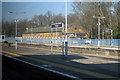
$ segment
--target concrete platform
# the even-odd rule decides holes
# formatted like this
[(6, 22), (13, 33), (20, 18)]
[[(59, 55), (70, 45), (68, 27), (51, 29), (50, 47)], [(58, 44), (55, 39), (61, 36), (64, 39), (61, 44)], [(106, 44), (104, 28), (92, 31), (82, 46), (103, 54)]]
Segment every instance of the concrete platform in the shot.
[[(120, 50), (119, 46), (99, 46), (101, 47), (96, 46), (84, 45), (68, 45), (68, 52), (73, 53), (88, 53), (92, 55), (98, 55), (96, 56), (100, 55), (101, 57), (101, 55), (111, 57), (109, 56), (117, 57), (117, 59), (120, 55)], [(62, 44), (50, 44), (38, 43), (34, 43), (22, 42), (18, 42), (19, 45), (24, 45), (25, 46), (30, 45), (36, 47), (40, 48), (38, 47), (43, 46), (50, 48), (51, 46), (56, 47), (57, 47), (61, 48), (62, 46)], [(11, 45), (14, 46), (16, 45), (14, 43), (16, 42), (8, 42), (13, 44)]]

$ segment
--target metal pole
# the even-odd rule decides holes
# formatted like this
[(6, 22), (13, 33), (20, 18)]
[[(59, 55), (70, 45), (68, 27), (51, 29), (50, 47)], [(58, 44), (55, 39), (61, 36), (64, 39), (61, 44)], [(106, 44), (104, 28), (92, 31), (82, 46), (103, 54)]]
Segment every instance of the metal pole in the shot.
[(111, 39), (113, 39), (113, 33), (111, 29)]
[(68, 54), (68, 47), (67, 34), (67, 0), (66, 1), (66, 32), (65, 36), (66, 34), (65, 45), (65, 56), (69, 55)]
[(57, 26), (56, 28), (56, 46), (57, 44)]
[(58, 51), (58, 47), (57, 40), (58, 40), (57, 37), (57, 26), (56, 29), (56, 46)]
[(111, 29), (111, 45), (112, 47), (112, 42), (113, 36), (112, 38), (113, 33)]
[(100, 46), (100, 17), (98, 17), (98, 46)]
[(31, 27), (31, 45), (32, 43), (32, 25)]
[(15, 20), (16, 24), (16, 50), (17, 48), (17, 19)]
[[(18, 19), (17, 18), (17, 14), (24, 14), (26, 12), (15, 12), (16, 15), (16, 21), (15, 19), (16, 25), (15, 23), (16, 27), (16, 46), (15, 46), (17, 50), (17, 23)], [(8, 11), (8, 14), (13, 14), (14, 12)]]
[(52, 45), (53, 42), (53, 38), (52, 34), (53, 36), (52, 27), (51, 29), (51, 55), (53, 52), (53, 43)]
[(104, 39), (104, 29), (102, 32), (102, 39)]
[(99, 17), (93, 16), (93, 18), (98, 18), (98, 46), (100, 46), (100, 19), (104, 18), (106, 17)]
[(104, 47), (104, 29), (102, 32), (102, 44)]
[(64, 25), (62, 28), (62, 55), (64, 55)]

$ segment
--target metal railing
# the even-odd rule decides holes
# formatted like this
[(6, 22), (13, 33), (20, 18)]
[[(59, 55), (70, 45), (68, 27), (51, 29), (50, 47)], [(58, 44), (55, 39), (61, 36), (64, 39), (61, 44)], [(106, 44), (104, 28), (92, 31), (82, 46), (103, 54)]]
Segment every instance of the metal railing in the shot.
[[(68, 38), (68, 44), (84, 45), (96, 45), (97, 47), (98, 43), (98, 39), (80, 39), (72, 38)], [(54, 39), (48, 38), (32, 38), (32, 42), (35, 43), (51, 43), (52, 40), (52, 43), (56, 44), (56, 40), (57, 40), (57, 44), (62, 44), (62, 39), (61, 38), (59, 39), (52, 38)], [(100, 46), (120, 46), (120, 39), (100, 39)], [(22, 42), (20, 41), (25, 42), (31, 42), (31, 38), (22, 38), (22, 40), (18, 38), (18, 42)], [(13, 37), (6, 37), (5, 40), (8, 41), (15, 41), (15, 38)]]

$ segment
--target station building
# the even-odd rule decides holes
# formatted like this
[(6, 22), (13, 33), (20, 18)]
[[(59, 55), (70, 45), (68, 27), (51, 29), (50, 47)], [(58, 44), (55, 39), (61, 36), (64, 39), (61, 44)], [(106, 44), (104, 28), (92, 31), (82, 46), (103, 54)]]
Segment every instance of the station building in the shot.
[(52, 29), (52, 34), (51, 31), (51, 27), (39, 27), (35, 28), (30, 28), (26, 29), (26, 30), (22, 35), (23, 38), (52, 38), (53, 35), (53, 39), (54, 38), (58, 37), (56, 38), (62, 38), (62, 28), (58, 28), (57, 31), (57, 36), (56, 33), (56, 29)]
[[(52, 28), (52, 32), (51, 32), (51, 27), (36, 27), (36, 28), (27, 28), (26, 31), (22, 34), (22, 38), (52, 38), (53, 37), (53, 38), (62, 38), (62, 28), (57, 28), (57, 32), (56, 32), (56, 28)], [(68, 35), (68, 37), (71, 37), (71, 38), (80, 38), (83, 39), (83, 38), (86, 38), (86, 33), (85, 32), (74, 32), (74, 31), (73, 32), (69, 32), (70, 30), (69, 30), (67, 35)], [(66, 35), (64, 34), (64, 35)], [(57, 33), (57, 34), (56, 33)]]

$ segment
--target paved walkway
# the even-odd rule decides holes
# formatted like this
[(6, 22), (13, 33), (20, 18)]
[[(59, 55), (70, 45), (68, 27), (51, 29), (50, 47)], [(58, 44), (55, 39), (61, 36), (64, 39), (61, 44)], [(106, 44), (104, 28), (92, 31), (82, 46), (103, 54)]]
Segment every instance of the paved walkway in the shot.
[[(120, 50), (120, 46), (101, 46), (87, 45), (81, 45), (73, 44), (69, 44), (68, 47), (72, 47), (81, 48), (96, 48), (97, 50), (97, 48), (101, 49), (114, 50)], [(37, 43), (23, 42), (19, 42), (17, 43), (23, 44), (27, 44), (38, 45), (42, 44), (43, 45), (52, 46), (50, 45), (59, 46), (57, 45), (61, 46), (61, 44), (56, 44), (42, 43)], [(10, 41), (10, 43), (15, 43), (11, 41)]]
[[(72, 61), (81, 63), (86, 64), (97, 64), (112, 63), (116, 63), (120, 62), (118, 61), (118, 57), (108, 56), (109, 57), (104, 56), (100, 55), (102, 56), (98, 55), (99, 56), (95, 55), (91, 54), (93, 55), (91, 55), (87, 53), (68, 53), (68, 55), (75, 55), (85, 57), (85, 59), (72, 59)], [(3, 48), (3, 50), (7, 50), (8, 51), (17, 53), (23, 55), (62, 55), (62, 52), (56, 51), (58, 50), (53, 50), (53, 52), (52, 54), (50, 49), (39, 48), (27, 46), (19, 46), (19, 48), (17, 50), (13, 47), (7, 47)]]
[[(7, 51), (3, 53), (8, 53), (6, 54), (11, 55), (22, 58), (22, 55), (24, 58), (24, 56), (28, 58), (30, 60), (34, 61), (36, 63), (41, 62), (45, 64), (53, 66), (51, 68), (59, 70), (57, 69), (59, 69), (64, 72), (66, 73), (70, 72), (69, 73), (79, 76), (81, 75), (79, 74), (75, 74), (77, 73), (81, 73), (94, 76), (99, 77), (104, 77), (104, 78), (106, 77), (111, 78), (109, 77), (117, 76), (118, 74), (118, 65), (119, 61), (112, 59), (108, 59), (104, 58), (96, 57), (80, 54), (70, 54), (66, 57), (61, 55), (63, 54), (62, 53), (54, 52), (54, 54), (51, 54), (50, 49), (45, 49), (41, 48), (41, 49), (36, 48), (22, 47), (18, 47), (17, 51), (15, 48), (16, 47), (3, 47), (3, 51)], [(15, 54), (19, 55), (21, 56), (12, 55)], [(10, 54), (10, 52), (12, 53), (14, 54)], [(69, 71), (66, 71), (67, 70)]]
[[(120, 48), (116, 47), (117, 46), (112, 47), (108, 47), (107, 45), (107, 47), (103, 46), (102, 47), (94, 46), (87, 46), (73, 45), (69, 45), (69, 47), (78, 48), (83, 48), (87, 49), (85, 48), (91, 49), (89, 48), (96, 49), (100, 49), (101, 47), (101, 51), (102, 50), (106, 49), (120, 52), (119, 50)], [(18, 47), (26, 47), (27, 47), (35, 49), (43, 49), (43, 48), (40, 48), (40, 44), (41, 46), (44, 45), (49, 46), (50, 47), (51, 45), (54, 46), (60, 46), (62, 45), (51, 44), (35, 43), (32, 43), (32, 45), (34, 46), (29, 46), (31, 43), (25, 42), (23, 43), (19, 42), (19, 44), (25, 44), (22, 46), (22, 45)], [(100, 55), (99, 53), (99, 55), (88, 53), (83, 53), (83, 55), (93, 56), (106, 58), (119, 59), (120, 59), (120, 57), (119, 56), (107, 55)], [(71, 51), (73, 52), (69, 51), (68, 52), (69, 54), (73, 53), (71, 54), (77, 54), (77, 55), (81, 53), (75, 52)], [(50, 49), (51, 48), (48, 48), (46, 49), (44, 46), (44, 51), (45, 50)], [(57, 51), (58, 53), (57, 49), (52, 50), (55, 51)], [(61, 51), (63, 50), (60, 51), (58, 52), (63, 52)], [(25, 45), (28, 44), (29, 44), (29, 45)], [(13, 41), (12, 43), (14, 43)], [(15, 47), (15, 44), (14, 45)], [(49, 50), (49, 51), (50, 51), (51, 50)]]

